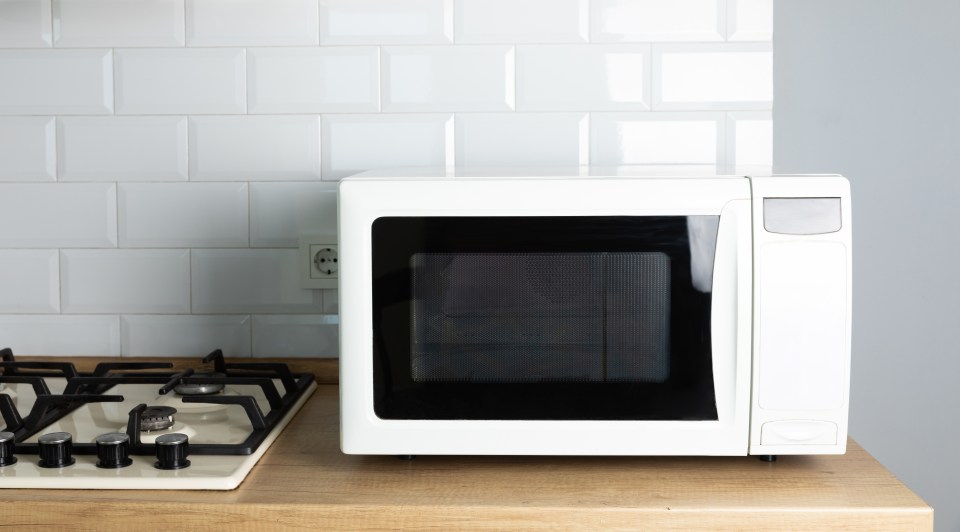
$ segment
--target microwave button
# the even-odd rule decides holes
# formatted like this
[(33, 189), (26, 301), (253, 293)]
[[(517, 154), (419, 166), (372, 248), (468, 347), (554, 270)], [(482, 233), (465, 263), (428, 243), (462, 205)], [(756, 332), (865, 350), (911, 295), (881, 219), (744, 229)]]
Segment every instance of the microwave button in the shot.
[(764, 229), (768, 232), (773, 233), (797, 235), (808, 235), (838, 232), (841, 228), (841, 200), (837, 197), (824, 197), (822, 198), (764, 198), (763, 209)]
[(831, 422), (810, 420), (787, 420), (763, 423), (761, 430), (761, 445), (835, 445), (837, 438), (837, 425)]

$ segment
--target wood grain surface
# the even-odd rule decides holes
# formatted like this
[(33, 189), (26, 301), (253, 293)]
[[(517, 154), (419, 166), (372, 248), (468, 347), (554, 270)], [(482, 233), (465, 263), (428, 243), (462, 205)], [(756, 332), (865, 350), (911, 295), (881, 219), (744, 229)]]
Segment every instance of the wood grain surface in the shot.
[(610, 530), (932, 530), (933, 511), (852, 440), (845, 456), (783, 457), (771, 464), (749, 457), (495, 457), (423, 456), (408, 462), (389, 456), (347, 456), (339, 452), (338, 387), (323, 384), (240, 487), (234, 491), (0, 490), (1, 526), (74, 530), (142, 530), (159, 529), (262, 530), (266, 529), (353, 530), (522, 530)]

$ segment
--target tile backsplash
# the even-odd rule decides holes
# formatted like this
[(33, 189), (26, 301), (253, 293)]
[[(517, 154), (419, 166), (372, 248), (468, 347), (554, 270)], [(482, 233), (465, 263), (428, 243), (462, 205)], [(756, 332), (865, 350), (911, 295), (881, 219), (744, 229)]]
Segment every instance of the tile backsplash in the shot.
[(336, 180), (355, 172), (387, 166), (436, 166), (681, 164), (770, 165), (772, 153), (772, 0), (1, 0), (0, 5), (0, 343), (23, 355), (198, 356), (220, 346), (228, 356), (337, 356), (337, 291), (299, 289), (299, 234), (336, 232)]

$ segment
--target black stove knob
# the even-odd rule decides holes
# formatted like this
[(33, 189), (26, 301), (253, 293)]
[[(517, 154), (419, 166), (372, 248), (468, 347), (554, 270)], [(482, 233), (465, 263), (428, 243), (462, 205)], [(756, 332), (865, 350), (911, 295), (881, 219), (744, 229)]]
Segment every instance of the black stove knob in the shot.
[(187, 460), (188, 452), (188, 438), (185, 434), (179, 433), (172, 433), (163, 435), (157, 437), (155, 441), (157, 460), (154, 465), (157, 469), (171, 470), (181, 469), (189, 466), (191, 461)]
[(132, 459), (129, 458), (129, 444), (130, 440), (129, 436), (125, 433), (116, 432), (99, 435), (95, 440), (98, 460), (95, 467), (107, 469), (114, 469), (126, 467), (132, 464)]
[(38, 441), (39, 455), (40, 459), (38, 465), (44, 468), (61, 468), (74, 464), (75, 460), (72, 455), (72, 435), (67, 432), (52, 432), (39, 437)]
[(15, 437), (13, 433), (5, 431), (1, 431), (0, 434), (0, 467), (11, 465), (17, 462), (17, 458), (14, 456), (15, 446)]

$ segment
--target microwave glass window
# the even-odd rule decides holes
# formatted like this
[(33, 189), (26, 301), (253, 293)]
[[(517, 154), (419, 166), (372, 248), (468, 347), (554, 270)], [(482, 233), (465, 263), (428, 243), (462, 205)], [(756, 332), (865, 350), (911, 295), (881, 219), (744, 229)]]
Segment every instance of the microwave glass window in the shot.
[(670, 259), (664, 252), (601, 253), (466, 253), (462, 254), (416, 253), (411, 260), (412, 284), (412, 329), (411, 378), (416, 382), (535, 382), (556, 381), (581, 382), (663, 382), (669, 377)]
[(704, 420), (717, 419), (709, 329), (713, 264), (719, 216), (663, 216), (649, 217), (387, 217), (376, 220), (372, 230), (375, 412), (383, 419), (565, 419)]

